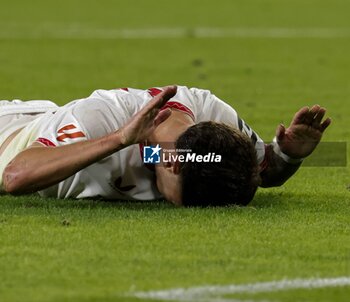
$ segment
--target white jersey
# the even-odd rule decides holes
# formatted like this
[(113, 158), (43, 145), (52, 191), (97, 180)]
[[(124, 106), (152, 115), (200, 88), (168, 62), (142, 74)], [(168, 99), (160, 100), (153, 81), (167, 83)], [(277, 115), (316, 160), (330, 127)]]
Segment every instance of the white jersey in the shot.
[[(16, 151), (10, 153), (14, 156), (35, 141), (50, 147), (61, 146), (85, 140), (98, 138), (111, 133), (122, 127), (134, 115), (150, 101), (154, 96), (160, 92), (162, 88), (153, 88), (146, 90), (128, 88), (111, 90), (97, 90), (88, 97), (71, 102), (66, 105), (42, 114), (38, 118), (31, 122), (18, 134), (5, 151), (12, 148), (16, 147)], [(40, 195), (48, 197), (66, 198), (70, 197), (75, 198), (101, 197), (105, 199), (150, 200), (162, 197), (156, 186), (154, 171), (143, 165), (142, 152), (139, 145), (132, 145), (100, 161), (89, 166), (63, 181), (57, 184), (39, 192)], [(251, 128), (239, 118), (235, 110), (212, 94), (207, 90), (178, 86), (177, 94), (164, 106), (187, 113), (196, 123), (204, 121), (215, 121), (229, 124), (247, 134), (251, 139), (256, 148), (259, 165), (263, 162), (265, 151), (263, 142)]]

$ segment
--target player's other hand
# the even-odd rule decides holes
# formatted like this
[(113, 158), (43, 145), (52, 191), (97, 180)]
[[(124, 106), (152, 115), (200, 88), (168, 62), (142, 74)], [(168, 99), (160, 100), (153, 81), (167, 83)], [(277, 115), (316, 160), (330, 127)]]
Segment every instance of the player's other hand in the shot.
[(176, 94), (177, 90), (177, 86), (168, 86), (163, 88), (163, 91), (153, 98), (150, 102), (128, 121), (126, 125), (122, 128), (118, 130), (120, 134), (121, 143), (126, 146), (142, 142), (146, 140), (152, 133), (157, 127), (160, 124), (168, 118), (171, 114), (171, 109), (160, 110), (166, 103), (169, 100)]
[(310, 108), (305, 106), (296, 113), (289, 127), (285, 128), (282, 124), (277, 127), (276, 134), (277, 142), (279, 145), (282, 152), (293, 158), (304, 158), (312, 153), (320, 141), (323, 133), (330, 124), (332, 119), (328, 118), (323, 121), (326, 111), (326, 109), (317, 105), (315, 105)]

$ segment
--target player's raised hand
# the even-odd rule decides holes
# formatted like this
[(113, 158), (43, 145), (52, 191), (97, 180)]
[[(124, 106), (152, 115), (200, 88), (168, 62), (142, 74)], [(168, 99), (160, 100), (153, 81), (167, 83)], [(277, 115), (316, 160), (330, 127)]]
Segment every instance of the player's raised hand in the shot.
[(171, 109), (160, 110), (166, 103), (169, 100), (176, 94), (177, 90), (177, 86), (166, 86), (163, 91), (153, 98), (150, 102), (128, 121), (126, 125), (122, 128), (118, 130), (120, 134), (121, 140), (122, 145), (129, 145), (143, 142), (150, 136), (157, 126), (167, 119), (171, 114)]
[(282, 152), (293, 158), (304, 158), (312, 153), (320, 141), (323, 133), (330, 124), (332, 119), (328, 118), (323, 121), (326, 111), (326, 109), (318, 105), (315, 105), (310, 108), (305, 106), (296, 113), (289, 127), (285, 128), (282, 124), (277, 127), (276, 134), (277, 142), (279, 145)]

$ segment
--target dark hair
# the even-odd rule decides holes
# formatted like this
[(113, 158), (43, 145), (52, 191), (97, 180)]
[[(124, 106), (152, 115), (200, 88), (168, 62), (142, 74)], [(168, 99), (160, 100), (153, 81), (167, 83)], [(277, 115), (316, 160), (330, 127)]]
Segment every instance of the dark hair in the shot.
[(175, 144), (177, 149), (189, 149), (198, 155), (205, 155), (209, 153), (214, 153), (221, 156), (221, 162), (184, 162), (180, 163), (181, 186), (182, 192), (182, 204), (185, 206), (222, 206), (234, 204), (237, 205), (247, 205), (253, 198), (258, 186), (258, 167), (256, 153), (255, 149), (249, 137), (237, 129), (225, 124), (210, 121), (208, 122), (202, 122), (187, 129), (178, 139)]

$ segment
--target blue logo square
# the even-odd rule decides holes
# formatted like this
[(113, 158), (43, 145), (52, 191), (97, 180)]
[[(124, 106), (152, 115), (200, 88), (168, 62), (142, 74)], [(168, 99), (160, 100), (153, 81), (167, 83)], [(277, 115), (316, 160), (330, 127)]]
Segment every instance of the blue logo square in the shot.
[(143, 162), (146, 163), (151, 164), (155, 164), (160, 163), (160, 153), (161, 149), (159, 146), (159, 144), (155, 145), (157, 146), (144, 146), (143, 151)]

